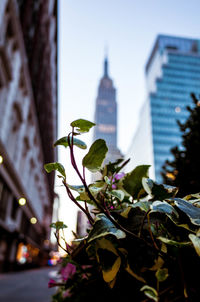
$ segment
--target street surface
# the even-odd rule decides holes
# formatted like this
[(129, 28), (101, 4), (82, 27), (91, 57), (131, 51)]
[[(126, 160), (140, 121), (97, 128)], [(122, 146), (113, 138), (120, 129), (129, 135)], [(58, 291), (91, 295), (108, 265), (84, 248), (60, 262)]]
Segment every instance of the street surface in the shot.
[(51, 302), (51, 295), (55, 292), (55, 288), (48, 288), (48, 282), (51, 277), (53, 280), (56, 273), (56, 268), (44, 268), (28, 270), (20, 272), (16, 272), (3, 274), (0, 274), (0, 302)]

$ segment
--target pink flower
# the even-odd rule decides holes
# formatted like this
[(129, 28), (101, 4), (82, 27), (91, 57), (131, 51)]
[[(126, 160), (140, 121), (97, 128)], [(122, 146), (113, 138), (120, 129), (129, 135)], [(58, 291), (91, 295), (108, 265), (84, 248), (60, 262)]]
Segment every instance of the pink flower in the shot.
[(114, 184), (112, 184), (112, 189), (116, 189), (118, 187)]
[(74, 275), (76, 271), (76, 266), (70, 263), (69, 263), (66, 265), (67, 266), (61, 269), (61, 273), (62, 279), (66, 281)]
[(55, 280), (51, 279), (50, 279), (48, 283), (48, 288), (55, 287), (57, 284)]

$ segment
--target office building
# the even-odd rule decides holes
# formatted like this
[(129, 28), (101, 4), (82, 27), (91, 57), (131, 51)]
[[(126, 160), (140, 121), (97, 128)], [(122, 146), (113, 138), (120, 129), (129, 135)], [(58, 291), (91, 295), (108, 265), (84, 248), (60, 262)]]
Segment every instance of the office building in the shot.
[(117, 113), (116, 90), (112, 80), (109, 76), (108, 69), (108, 60), (109, 59), (105, 58), (104, 63), (104, 71), (103, 76), (100, 81), (98, 89), (98, 93), (96, 101), (95, 114), (95, 120), (96, 126), (94, 130), (94, 140), (99, 139), (104, 139), (108, 147), (108, 151), (105, 163), (108, 163), (109, 161), (113, 162), (117, 159), (121, 158), (122, 156), (117, 146)]
[(188, 116), (187, 105), (192, 105), (192, 100), (190, 96), (192, 92), (199, 95), (200, 91), (200, 41), (195, 39), (176, 37), (171, 36), (159, 35), (156, 40), (155, 44), (147, 62), (145, 71), (146, 75), (147, 97), (141, 111), (139, 124), (130, 149), (126, 157), (131, 157), (131, 165), (133, 167), (139, 164), (152, 164), (150, 176), (154, 178), (159, 182), (163, 182), (160, 173), (163, 165), (166, 159), (172, 160), (172, 156), (169, 150), (176, 145), (180, 146), (181, 142), (181, 134), (177, 124), (177, 120), (184, 122)]
[(50, 227), (54, 197), (54, 175), (47, 175), (43, 167), (45, 163), (55, 161), (57, 156), (56, 152), (53, 148), (53, 143), (56, 139), (57, 127), (57, 1), (53, 0), (0, 0), (0, 160), (0, 271), (8, 271), (23, 265), (40, 264), (44, 261), (49, 243)]

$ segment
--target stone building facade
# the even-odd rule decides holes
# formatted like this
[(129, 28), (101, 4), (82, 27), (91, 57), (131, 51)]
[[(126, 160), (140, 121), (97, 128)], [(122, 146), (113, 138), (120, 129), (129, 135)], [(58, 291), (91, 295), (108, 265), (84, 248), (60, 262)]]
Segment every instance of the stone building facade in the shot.
[(54, 195), (54, 175), (47, 175), (43, 169), (44, 163), (56, 161), (57, 153), (52, 146), (56, 138), (57, 128), (57, 0), (0, 0), (0, 160), (0, 271), (6, 271), (25, 264), (32, 263), (39, 264), (44, 257), (49, 241), (49, 226), (52, 214)]

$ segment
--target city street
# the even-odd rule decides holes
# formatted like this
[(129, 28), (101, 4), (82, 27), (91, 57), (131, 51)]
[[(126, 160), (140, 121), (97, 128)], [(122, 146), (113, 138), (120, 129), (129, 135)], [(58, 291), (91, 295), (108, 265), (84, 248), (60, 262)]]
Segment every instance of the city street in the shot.
[(51, 296), (54, 292), (56, 288), (48, 288), (48, 282), (51, 277), (53, 279), (56, 273), (56, 268), (43, 268), (41, 269), (35, 269), (19, 272), (10, 273), (4, 274), (0, 274), (0, 301), (3, 302), (51, 302)]

